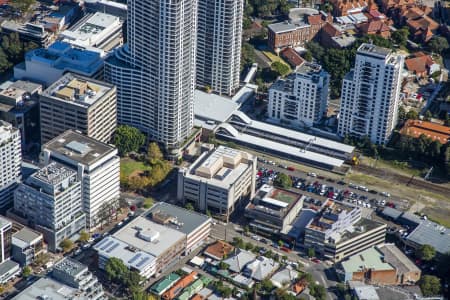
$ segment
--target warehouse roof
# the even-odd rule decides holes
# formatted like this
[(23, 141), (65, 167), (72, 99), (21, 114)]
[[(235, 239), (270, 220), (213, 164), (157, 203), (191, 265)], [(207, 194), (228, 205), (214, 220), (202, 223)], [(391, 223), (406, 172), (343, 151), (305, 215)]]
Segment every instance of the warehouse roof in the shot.
[(380, 270), (395, 270), (389, 263), (385, 262), (382, 258), (382, 253), (374, 247), (370, 248), (365, 250), (354, 255), (349, 257), (347, 260), (342, 262), (341, 264), (346, 274), (347, 273), (351, 273), (358, 272), (362, 271), (366, 269), (371, 269), (379, 271)]
[(419, 245), (423, 245), (427, 244), (433, 246), (438, 253), (444, 254), (450, 251), (450, 229), (440, 225), (434, 222), (428, 221), (423, 221), (405, 238), (409, 241)]

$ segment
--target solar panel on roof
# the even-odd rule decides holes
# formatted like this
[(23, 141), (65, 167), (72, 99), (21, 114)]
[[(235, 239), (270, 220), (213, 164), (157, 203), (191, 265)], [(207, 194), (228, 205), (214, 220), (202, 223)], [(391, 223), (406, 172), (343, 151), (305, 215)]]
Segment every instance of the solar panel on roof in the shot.
[(110, 252), (117, 248), (119, 246), (119, 242), (118, 244), (117, 242), (113, 245), (107, 250), (105, 251), (109, 253)]
[(103, 251), (114, 243), (114, 241), (109, 240), (108, 243), (107, 243), (100, 249)]
[(96, 246), (98, 248), (99, 248), (104, 245), (107, 241), (110, 241), (107, 239), (103, 239), (103, 240), (99, 242)]
[(137, 265), (138, 269), (140, 267), (150, 259), (149, 257), (146, 257), (142, 259)]
[(129, 264), (133, 264), (142, 254), (143, 253), (139, 253), (137, 254), (128, 261)]

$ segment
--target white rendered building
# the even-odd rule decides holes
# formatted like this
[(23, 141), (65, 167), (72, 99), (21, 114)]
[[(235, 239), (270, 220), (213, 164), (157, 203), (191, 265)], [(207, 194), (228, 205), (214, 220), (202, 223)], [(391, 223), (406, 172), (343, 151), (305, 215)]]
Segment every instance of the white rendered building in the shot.
[(117, 207), (120, 194), (120, 160), (115, 147), (101, 142), (71, 130), (70, 129), (42, 146), (41, 161), (46, 165), (52, 161), (56, 161), (76, 171), (78, 179), (81, 181), (82, 193), (83, 209), (86, 215), (86, 226), (90, 229), (97, 227), (101, 221), (101, 212), (105, 210), (106, 206)]
[(188, 168), (180, 169), (178, 176), (178, 185), (177, 198), (182, 201), (193, 202), (196, 207), (201, 211), (212, 211), (221, 215), (228, 221), (231, 214), (240, 203), (241, 198), (248, 195), (253, 198), (255, 191), (255, 185), (257, 157), (249, 153), (222, 146), (220, 146), (211, 152), (205, 152)]
[(373, 143), (379, 144), (383, 144), (387, 143), (397, 123), (399, 99), (402, 78), (401, 74), (403, 69), (404, 57), (394, 53), (389, 49), (383, 48), (370, 44), (362, 44), (358, 49), (356, 57), (355, 67), (346, 76), (343, 81), (341, 97), (341, 103), (338, 130), (338, 134), (341, 136), (349, 135), (359, 137), (368, 136)]
[(60, 243), (67, 238), (71, 238), (81, 230), (85, 228), (86, 219), (83, 211), (81, 195), (81, 184), (77, 177), (77, 172), (58, 163), (52, 162), (29, 177), (25, 182), (20, 184), (14, 195), (14, 214), (15, 214), (27, 220), (29, 225), (42, 233), (50, 251), (54, 252), (58, 250)]
[(269, 98), (268, 113), (270, 118), (277, 120), (286, 122), (293, 125), (305, 126), (309, 127), (318, 122), (323, 118), (326, 113), (329, 90), (329, 74), (319, 65), (304, 62), (294, 73), (289, 75), (286, 79), (279, 79), (273, 84), (269, 90)]
[(171, 156), (179, 156), (179, 149), (183, 141), (190, 136), (193, 126), (193, 102), (195, 82), (197, 15), (197, 0), (158, 0), (140, 1), (128, 0), (127, 42), (125, 46), (117, 50), (105, 61), (105, 80), (117, 86), (118, 100), (118, 122), (136, 127), (148, 134), (149, 138), (164, 144)]
[(63, 41), (79, 47), (94, 47), (108, 51), (112, 48), (117, 46), (121, 43), (122, 27), (122, 22), (118, 16), (116, 16), (100, 12), (96, 12), (96, 13), (80, 21), (72, 27), (60, 33), (59, 38)]
[(12, 203), (13, 195), (14, 190), (21, 179), (21, 164), (22, 160), (21, 153), (21, 142), (20, 131), (10, 124), (0, 120), (0, 208), (3, 208)]
[(196, 70), (197, 82), (197, 86), (204, 87), (209, 86), (214, 91), (220, 94), (234, 95), (239, 87), (242, 32), (243, 10), (244, 0), (198, 0), (198, 21), (197, 44), (197, 66)]

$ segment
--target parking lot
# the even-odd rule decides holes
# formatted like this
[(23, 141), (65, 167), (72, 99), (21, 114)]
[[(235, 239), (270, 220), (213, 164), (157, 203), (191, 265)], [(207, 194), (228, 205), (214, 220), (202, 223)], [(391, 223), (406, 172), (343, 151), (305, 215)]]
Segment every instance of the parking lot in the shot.
[(343, 201), (350, 205), (356, 205), (365, 208), (372, 208), (388, 206), (402, 210), (407, 210), (409, 206), (408, 202), (391, 196), (388, 191), (380, 191), (374, 190), (369, 187), (357, 185), (343, 180), (338, 180), (324, 177), (319, 174), (312, 172), (307, 173), (296, 170), (293, 167), (285, 165), (277, 165), (274, 161), (259, 160), (258, 164), (257, 183), (257, 187), (269, 183), (271, 185), (280, 172), (284, 173), (290, 176), (293, 184), (293, 190), (299, 192), (307, 196), (307, 202), (319, 207), (327, 198), (339, 201)]

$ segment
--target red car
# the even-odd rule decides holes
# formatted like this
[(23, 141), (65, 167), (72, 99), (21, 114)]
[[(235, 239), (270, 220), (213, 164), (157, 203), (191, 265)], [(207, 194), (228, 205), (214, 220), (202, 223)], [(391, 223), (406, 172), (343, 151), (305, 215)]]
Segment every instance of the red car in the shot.
[(295, 168), (291, 166), (290, 166), (286, 169), (290, 171), (295, 171)]
[(321, 262), (318, 258), (314, 258), (311, 260), (315, 263), (320, 263)]
[(285, 252), (290, 253), (292, 250), (284, 246), (283, 245), (280, 249)]

